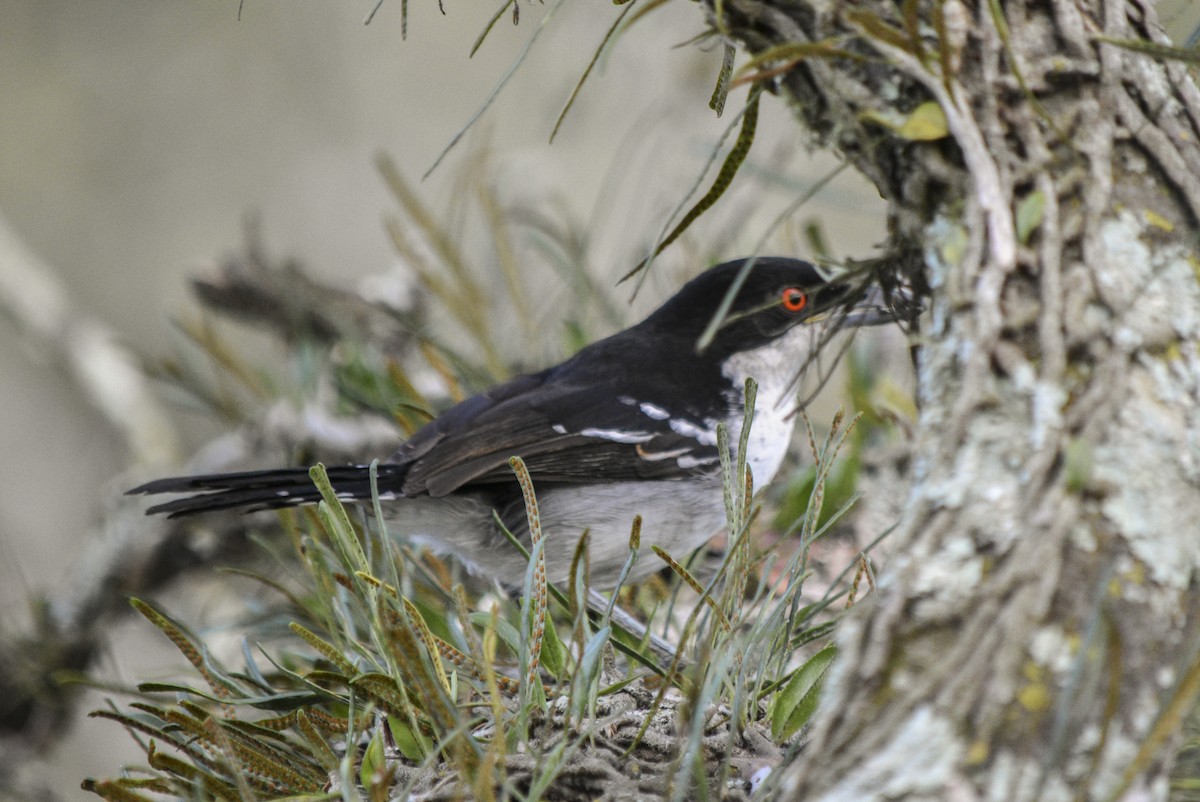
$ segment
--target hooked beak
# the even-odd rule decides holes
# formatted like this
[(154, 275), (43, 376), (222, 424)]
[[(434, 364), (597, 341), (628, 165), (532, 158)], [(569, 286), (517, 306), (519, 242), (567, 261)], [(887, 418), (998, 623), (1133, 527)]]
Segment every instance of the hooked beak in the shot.
[(858, 300), (844, 308), (844, 313), (839, 316), (838, 326), (844, 328), (874, 326), (910, 318), (920, 313), (923, 308), (908, 288), (899, 287), (886, 294), (879, 285), (872, 284)]

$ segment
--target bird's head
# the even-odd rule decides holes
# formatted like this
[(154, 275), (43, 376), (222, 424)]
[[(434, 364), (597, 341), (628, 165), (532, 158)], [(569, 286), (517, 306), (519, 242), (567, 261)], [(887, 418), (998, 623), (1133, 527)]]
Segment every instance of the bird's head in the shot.
[[(913, 310), (908, 296), (887, 298), (879, 288), (860, 278), (827, 280), (809, 261), (782, 257), (759, 257), (744, 276), (745, 259), (718, 264), (691, 280), (640, 325), (695, 340), (698, 346), (718, 359), (771, 344), (798, 327), (819, 327), (825, 336), (841, 329), (876, 325), (901, 319)], [(719, 315), (720, 323), (707, 342), (701, 342), (707, 328)]]

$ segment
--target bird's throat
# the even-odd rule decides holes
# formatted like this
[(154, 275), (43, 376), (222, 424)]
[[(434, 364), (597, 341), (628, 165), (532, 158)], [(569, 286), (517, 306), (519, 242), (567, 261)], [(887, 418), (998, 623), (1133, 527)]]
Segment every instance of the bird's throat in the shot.
[[(788, 449), (795, 423), (794, 398), (796, 391), (795, 376), (810, 354), (814, 343), (812, 330), (804, 326), (796, 326), (785, 335), (768, 345), (734, 354), (725, 363), (723, 373), (731, 384), (735, 410), (744, 410), (744, 387), (747, 378), (753, 378), (758, 385), (754, 406), (754, 414), (748, 439), (746, 461), (752, 472), (755, 486), (760, 487), (771, 481), (781, 466)], [(730, 441), (735, 450), (740, 442), (743, 418), (739, 415), (730, 424)]]

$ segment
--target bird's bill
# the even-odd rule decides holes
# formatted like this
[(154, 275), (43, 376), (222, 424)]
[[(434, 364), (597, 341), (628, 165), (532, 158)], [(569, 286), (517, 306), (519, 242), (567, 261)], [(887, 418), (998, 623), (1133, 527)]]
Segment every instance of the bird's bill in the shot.
[(898, 288), (886, 293), (880, 286), (872, 284), (857, 301), (830, 312), (830, 316), (835, 316), (839, 327), (863, 327), (880, 325), (906, 319), (921, 312), (920, 304), (916, 302), (911, 292), (904, 288)]

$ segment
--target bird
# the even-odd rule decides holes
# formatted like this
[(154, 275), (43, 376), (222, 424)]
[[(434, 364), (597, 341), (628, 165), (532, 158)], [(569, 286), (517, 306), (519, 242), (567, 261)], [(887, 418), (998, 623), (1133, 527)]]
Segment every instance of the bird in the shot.
[[(527, 468), (539, 505), (547, 581), (566, 582), (579, 538), (587, 531), (591, 586), (610, 589), (619, 581), (638, 581), (662, 566), (656, 559), (639, 559), (627, 569), (633, 521), (640, 515), (642, 553), (654, 545), (679, 558), (706, 544), (726, 523), (717, 425), (726, 424), (735, 459), (745, 415), (747, 378), (758, 383), (744, 459), (756, 488), (771, 482), (785, 459), (797, 415), (799, 380), (821, 346), (837, 331), (898, 321), (905, 313), (902, 303), (866, 281), (827, 278), (814, 264), (798, 258), (765, 256), (723, 262), (699, 274), (639, 323), (588, 345), (557, 365), (515, 377), (455, 404), (421, 428), (376, 466), (376, 489), (390, 532), (442, 555), (453, 555), (471, 571), (497, 580), (508, 589), (521, 588), (528, 558), (510, 542), (501, 525), (528, 546), (531, 537), (523, 497), (509, 460), (518, 455)], [(131, 489), (129, 494), (187, 494), (149, 507), (147, 513), (179, 517), (226, 510), (255, 511), (317, 503), (321, 497), (305, 467), (161, 478)], [(372, 503), (369, 465), (329, 466), (329, 481), (343, 502)], [(713, 319), (721, 321), (708, 342), (701, 341)]]

